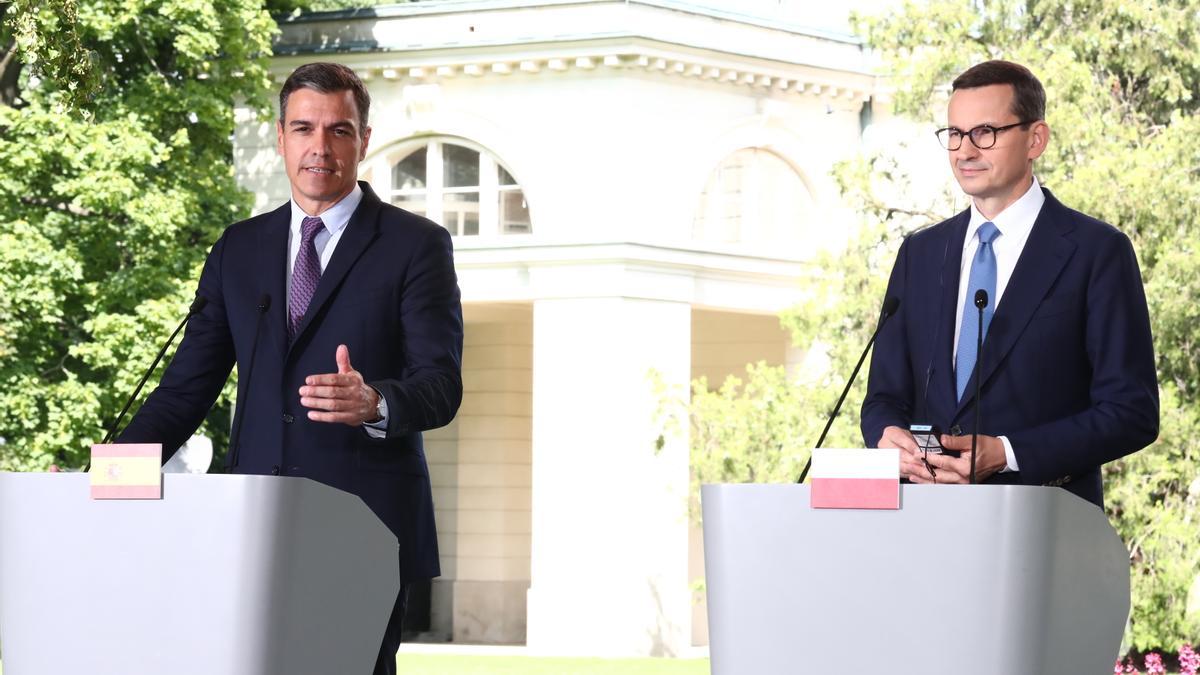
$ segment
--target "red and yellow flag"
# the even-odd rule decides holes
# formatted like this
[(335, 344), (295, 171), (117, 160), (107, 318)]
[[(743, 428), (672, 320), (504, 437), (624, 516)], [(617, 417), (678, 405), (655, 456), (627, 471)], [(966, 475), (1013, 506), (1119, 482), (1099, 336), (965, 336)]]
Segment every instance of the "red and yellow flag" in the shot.
[(162, 499), (161, 444), (98, 444), (91, 447), (92, 458), (90, 472), (91, 499)]

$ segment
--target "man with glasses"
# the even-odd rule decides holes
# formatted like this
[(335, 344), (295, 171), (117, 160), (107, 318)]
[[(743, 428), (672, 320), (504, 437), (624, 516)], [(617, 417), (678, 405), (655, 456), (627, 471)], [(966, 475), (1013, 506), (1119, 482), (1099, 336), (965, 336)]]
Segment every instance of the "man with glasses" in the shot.
[[(953, 82), (946, 127), (937, 131), (959, 185), (971, 199), (970, 209), (907, 238), (899, 251), (886, 294), (901, 299), (897, 315), (882, 327), (872, 360), (867, 395), (862, 407), (862, 430), (868, 446), (900, 448), (902, 477), (916, 483), (964, 483), (969, 481), (971, 438), (978, 404), (981, 418), (975, 462), (978, 482), (1060, 486), (1102, 507), (1101, 465), (1147, 446), (1158, 434), (1158, 394), (1149, 319), (1139, 268), (1129, 239), (1115, 228), (1064, 206), (1034, 178), (1033, 166), (1052, 136), (1045, 120), (1045, 92), (1037, 78), (1025, 67), (1005, 61), (988, 61), (968, 69)], [(908, 428), (916, 423), (941, 429), (940, 442), (949, 454), (922, 453)], [(975, 301), (980, 289), (988, 295), (982, 313)], [(976, 350), (981, 320), (985, 342)]]

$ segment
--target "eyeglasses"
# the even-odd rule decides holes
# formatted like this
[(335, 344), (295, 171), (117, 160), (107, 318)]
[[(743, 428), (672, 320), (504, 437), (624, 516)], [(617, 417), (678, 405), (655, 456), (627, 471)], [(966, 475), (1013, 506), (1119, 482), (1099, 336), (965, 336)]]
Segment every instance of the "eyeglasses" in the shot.
[(945, 149), (952, 151), (960, 149), (964, 137), (968, 138), (975, 147), (982, 150), (992, 148), (995, 144), (998, 133), (1016, 127), (1031, 124), (1034, 120), (1029, 120), (999, 127), (994, 127), (990, 125), (979, 125), (965, 132), (955, 127), (949, 127), (940, 129), (935, 132), (938, 139)]

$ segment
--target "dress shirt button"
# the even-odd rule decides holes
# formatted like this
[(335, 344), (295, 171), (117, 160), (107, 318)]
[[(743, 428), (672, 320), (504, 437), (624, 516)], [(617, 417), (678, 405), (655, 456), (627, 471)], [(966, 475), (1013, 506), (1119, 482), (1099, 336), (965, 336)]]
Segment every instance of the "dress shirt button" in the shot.
[(280, 474), (280, 466), (276, 465), (272, 467), (271, 474), (276, 476)]
[(294, 418), (292, 414), (284, 413), (282, 417), (284, 423), (289, 424), (294, 423)]
[(958, 436), (963, 434), (963, 430), (961, 426), (956, 424), (949, 428), (949, 434), (954, 436)]

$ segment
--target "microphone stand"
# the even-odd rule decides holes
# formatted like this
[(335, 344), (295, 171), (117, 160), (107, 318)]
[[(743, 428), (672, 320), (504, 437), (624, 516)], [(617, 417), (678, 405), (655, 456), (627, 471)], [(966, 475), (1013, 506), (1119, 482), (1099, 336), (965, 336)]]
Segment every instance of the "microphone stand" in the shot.
[(981, 419), (981, 406), (982, 354), (984, 311), (988, 304), (988, 294), (984, 289), (978, 289), (975, 294), (974, 303), (978, 311), (976, 364), (975, 381), (975, 419), (972, 434), (970, 465), (970, 484), (977, 484), (976, 469), (976, 452)]
[[(883, 306), (881, 316), (876, 328), (864, 349), (831, 414), (814, 448), (816, 449), (821, 447), (833, 423), (836, 418), (845, 399), (868, 353), (875, 341), (883, 325), (897, 310), (900, 302), (897, 297), (893, 296), (886, 299)], [(800, 476), (796, 482), (803, 483), (811, 468), (812, 462), (811, 452), (810, 456), (804, 467)]]
[[(236, 408), (240, 406), (241, 395), (239, 396), (235, 410), (235, 418), (227, 452), (225, 473), (232, 473), (236, 470), (240, 457), (240, 438), (242, 426), (244, 421), (245, 407), (242, 407), (242, 415), (238, 417)], [(257, 307), (256, 329), (253, 341), (246, 376), (244, 382), (245, 387), (243, 393), (248, 396), (257, 351), (257, 347), (263, 318), (271, 306), (271, 295), (263, 294)], [(240, 373), (239, 374), (239, 389), (242, 381)]]
[[(190, 306), (187, 314), (162, 346), (149, 368), (145, 372), (132, 395), (131, 395), (114, 421), (100, 444), (104, 445), (109, 443), (116, 434), (117, 428), (133, 403), (137, 398), (144, 385), (179, 333), (193, 316), (204, 308), (207, 303), (207, 298), (198, 295)], [(90, 470), (90, 460), (83, 470), (84, 474)]]

